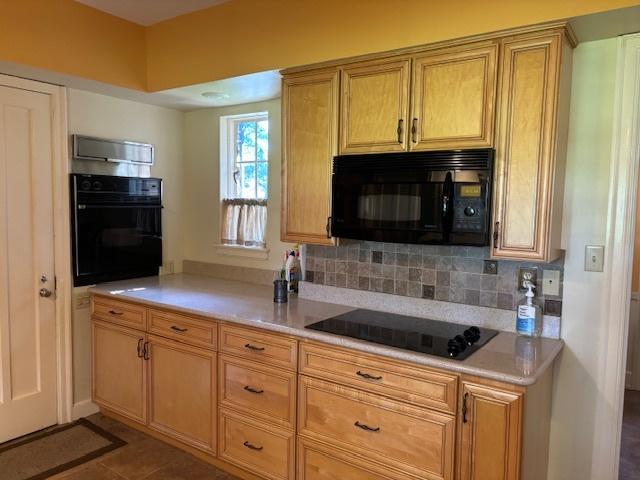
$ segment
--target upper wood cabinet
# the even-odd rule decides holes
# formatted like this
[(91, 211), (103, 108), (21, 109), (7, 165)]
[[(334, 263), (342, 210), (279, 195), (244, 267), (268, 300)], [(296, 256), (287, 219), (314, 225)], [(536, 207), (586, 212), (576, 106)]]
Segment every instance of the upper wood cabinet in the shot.
[(344, 67), (342, 71), (340, 133), (340, 153), (396, 152), (407, 150), (406, 134), (409, 106), (410, 58), (392, 58), (384, 61), (367, 62)]
[(410, 57), (395, 57), (350, 65), (342, 67), (340, 139), (339, 154), (432, 150), (491, 147), (493, 142), (498, 45), (496, 41), (434, 50)]
[(459, 418), (458, 465), (458, 480), (520, 480), (520, 462), (522, 423), (523, 393), (506, 391), (470, 382), (463, 381), (461, 392), (461, 414)]
[(414, 58), (412, 90), (412, 108), (410, 134), (410, 151), (468, 148), (485, 148), (493, 145), (494, 120), (498, 46), (497, 41), (488, 44), (468, 46), (430, 52)]
[(549, 33), (529, 34), (504, 39), (501, 72), (501, 86), (499, 98), (494, 191), (494, 217), (493, 257), (550, 261), (557, 257), (560, 239), (569, 101), (571, 48), (562, 30)]
[(338, 99), (339, 78), (337, 69), (320, 71), (285, 77), (283, 81), (282, 104), (283, 116), (283, 145), (281, 235), (283, 241), (319, 244), (331, 244), (328, 222), (330, 214), (331, 164), (337, 145)]

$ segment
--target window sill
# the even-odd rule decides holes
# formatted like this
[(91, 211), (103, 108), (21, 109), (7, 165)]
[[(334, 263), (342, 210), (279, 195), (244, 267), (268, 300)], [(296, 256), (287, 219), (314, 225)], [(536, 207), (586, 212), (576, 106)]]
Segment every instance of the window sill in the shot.
[(269, 256), (269, 249), (267, 248), (251, 247), (221, 244), (215, 245), (216, 253), (221, 255), (234, 256), (262, 260), (267, 260)]

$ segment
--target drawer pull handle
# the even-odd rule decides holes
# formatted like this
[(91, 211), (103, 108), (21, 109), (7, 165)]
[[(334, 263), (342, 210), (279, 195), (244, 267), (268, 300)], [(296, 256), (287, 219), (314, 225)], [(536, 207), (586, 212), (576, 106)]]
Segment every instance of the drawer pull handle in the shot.
[(124, 314), (124, 312), (113, 310), (109, 310), (109, 314), (119, 316)]
[(252, 444), (247, 441), (246, 441), (242, 444), (246, 447), (252, 450), (260, 451), (263, 450), (263, 446), (256, 446)]
[(183, 333), (188, 331), (188, 328), (181, 328), (177, 326), (173, 325), (172, 327), (171, 325), (171, 329), (177, 332)]
[(244, 390), (255, 394), (261, 394), (265, 391), (262, 389), (255, 389), (250, 386), (246, 385), (248, 386), (244, 386)]
[(255, 351), (263, 351), (266, 349), (263, 347), (258, 347), (253, 345), (249, 343), (247, 343), (246, 345), (245, 343), (245, 348)]
[(380, 427), (371, 427), (365, 424), (363, 424), (358, 421), (357, 420), (354, 424), (354, 426), (370, 432), (376, 432), (380, 431)]
[(382, 380), (383, 377), (381, 376), (375, 376), (361, 371), (357, 371), (356, 374), (366, 379), (371, 380)]

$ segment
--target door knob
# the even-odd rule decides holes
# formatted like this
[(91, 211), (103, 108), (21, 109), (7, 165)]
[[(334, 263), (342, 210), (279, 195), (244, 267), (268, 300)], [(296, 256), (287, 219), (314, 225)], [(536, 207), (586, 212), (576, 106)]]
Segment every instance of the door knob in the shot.
[(46, 298), (50, 297), (52, 294), (51, 290), (50, 290), (46, 288), (41, 288), (39, 291), (39, 295)]

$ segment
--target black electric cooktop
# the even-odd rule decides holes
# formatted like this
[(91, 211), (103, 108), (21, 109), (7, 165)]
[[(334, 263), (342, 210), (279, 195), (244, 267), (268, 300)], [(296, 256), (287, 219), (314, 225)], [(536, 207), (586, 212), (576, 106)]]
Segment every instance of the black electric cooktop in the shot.
[(358, 309), (353, 311), (306, 326), (310, 329), (354, 338), (408, 350), (449, 358), (463, 360), (479, 349), (499, 332), (495, 330), (428, 319), (406, 316), (362, 309)]

